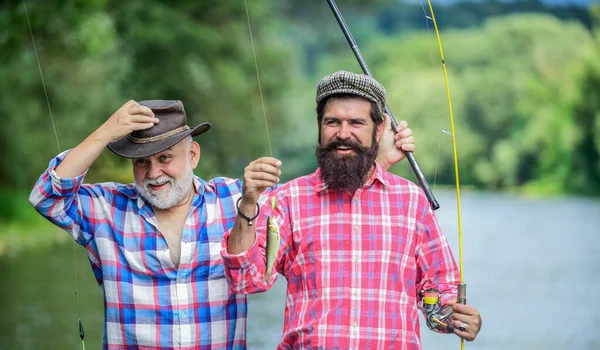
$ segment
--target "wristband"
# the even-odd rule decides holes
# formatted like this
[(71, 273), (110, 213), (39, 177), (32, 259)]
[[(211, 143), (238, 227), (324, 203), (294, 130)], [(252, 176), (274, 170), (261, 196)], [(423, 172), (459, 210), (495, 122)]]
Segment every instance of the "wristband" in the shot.
[(241, 196), (237, 201), (236, 204), (237, 213), (246, 220), (247, 220), (249, 226), (253, 226), (253, 222), (258, 216), (260, 212), (260, 208), (258, 203), (256, 203), (256, 207), (257, 207), (256, 211), (256, 215), (252, 217), (253, 218), (248, 217), (241, 212), (239, 208), (239, 204), (242, 198)]

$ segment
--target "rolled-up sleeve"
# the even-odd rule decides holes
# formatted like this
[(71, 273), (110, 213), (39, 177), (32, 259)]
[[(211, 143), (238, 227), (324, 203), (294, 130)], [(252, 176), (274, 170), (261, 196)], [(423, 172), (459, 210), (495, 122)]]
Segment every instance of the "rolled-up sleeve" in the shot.
[(417, 266), (418, 290), (425, 290), (430, 288), (434, 288), (440, 292), (440, 300), (443, 305), (457, 296), (457, 286), (459, 282), (459, 272), (449, 244), (440, 227), (434, 212), (427, 204), (423, 210), (422, 219), (418, 229), (419, 244), (417, 248)]
[(259, 243), (265, 240), (261, 236), (259, 229), (262, 225), (257, 225), (257, 238), (252, 246), (246, 251), (236, 255), (230, 254), (227, 249), (227, 243), (232, 230), (227, 231), (222, 241), (221, 254), (224, 264), (225, 275), (230, 288), (234, 293), (243, 294), (249, 294), (262, 292), (268, 290), (269, 286), (264, 282), (264, 278), (266, 267), (266, 259), (264, 255), (265, 249), (265, 243)]
[(71, 234), (78, 244), (86, 245), (92, 237), (95, 224), (108, 218), (109, 214), (104, 209), (106, 205), (106, 191), (101, 185), (83, 185), (85, 173), (72, 178), (61, 178), (56, 174), (55, 169), (62, 161), (69, 151), (65, 151), (50, 161), (48, 168), (40, 177), (34, 186), (29, 198), (30, 203), (42, 216)]

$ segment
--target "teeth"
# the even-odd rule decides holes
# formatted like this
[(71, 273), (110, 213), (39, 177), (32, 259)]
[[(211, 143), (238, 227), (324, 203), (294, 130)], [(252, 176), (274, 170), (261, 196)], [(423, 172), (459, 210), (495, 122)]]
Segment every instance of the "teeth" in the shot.
[(170, 182), (169, 180), (162, 180), (164, 181), (159, 181), (147, 183), (150, 185), (155, 186), (160, 186)]

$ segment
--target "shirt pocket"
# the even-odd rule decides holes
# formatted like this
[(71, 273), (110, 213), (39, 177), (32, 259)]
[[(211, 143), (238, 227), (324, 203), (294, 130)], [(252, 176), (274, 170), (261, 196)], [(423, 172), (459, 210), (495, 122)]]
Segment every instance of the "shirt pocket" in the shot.
[(208, 243), (204, 243), (205, 247), (202, 247), (203, 253), (199, 255), (200, 259), (199, 264), (199, 270), (201, 275), (206, 276), (210, 279), (225, 279), (224, 266), (221, 254), (220, 255), (221, 242), (210, 242)]

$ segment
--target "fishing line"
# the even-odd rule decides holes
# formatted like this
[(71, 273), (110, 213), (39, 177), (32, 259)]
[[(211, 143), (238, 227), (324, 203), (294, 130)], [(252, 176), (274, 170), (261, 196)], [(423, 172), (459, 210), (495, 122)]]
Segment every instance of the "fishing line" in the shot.
[[(458, 159), (455, 132), (455, 126), (450, 92), (445, 61), (441, 39), (431, 0), (427, 0), (428, 5), (431, 15), (430, 17), (425, 14), (433, 23), (437, 40), (444, 77), (445, 87), (449, 112), (451, 130), (450, 131), (452, 139), (453, 152), (455, 176), (455, 182), (457, 201), (457, 217), (458, 229), (459, 251), (459, 268), (460, 280), (458, 288), (458, 293), (459, 303), (466, 303), (466, 285), (464, 284), (463, 271), (463, 246), (461, 216), (461, 209), (460, 186), (459, 176)], [(464, 349), (464, 339), (461, 338), (461, 349)]]
[[(427, 30), (428, 47), (431, 61), (431, 66), (433, 67), (435, 62), (433, 50), (431, 42), (431, 33), (429, 21), (431, 21), (431, 16), (428, 15), (422, 0), (420, 0), (420, 4), (422, 8), (426, 26)], [(438, 137), (438, 147), (436, 155), (436, 160), (434, 172), (433, 184), (432, 189), (435, 190), (436, 183), (438, 170), (440, 152), (441, 150), (441, 138)], [(434, 99), (436, 104), (437, 118), (438, 124), (441, 125), (442, 120), (442, 116), (440, 102), (438, 99)], [(441, 127), (441, 131), (449, 135), (451, 134)]]
[(262, 107), (264, 120), (266, 129), (268, 144), (271, 157), (273, 157), (273, 153), (271, 145), (270, 134), (269, 134), (267, 117), (266, 110), (263, 93), (262, 91), (261, 82), (255, 47), (252, 30), (250, 17), (248, 7), (247, 0), (244, 0), (245, 7), (250, 36), (253, 55), (255, 66), (256, 73), (258, 84)]
[[(59, 153), (63, 153), (60, 145), (56, 127), (49, 99), (46, 85), (41, 66), (36, 44), (25, 0), (22, 0), (23, 5), (33, 46), (39, 72), (48, 108)], [(76, 243), (74, 241), (72, 245), (73, 251), (73, 260), (75, 283), (75, 292), (77, 309), (79, 329), (82, 349), (85, 350), (84, 335), (84, 331), (81, 316), (79, 297), (77, 266), (76, 252), (75, 247)]]

